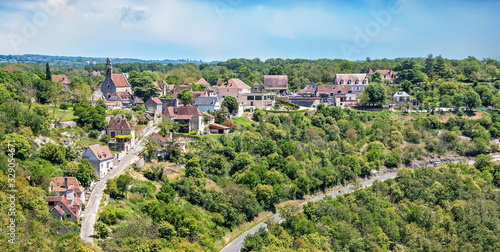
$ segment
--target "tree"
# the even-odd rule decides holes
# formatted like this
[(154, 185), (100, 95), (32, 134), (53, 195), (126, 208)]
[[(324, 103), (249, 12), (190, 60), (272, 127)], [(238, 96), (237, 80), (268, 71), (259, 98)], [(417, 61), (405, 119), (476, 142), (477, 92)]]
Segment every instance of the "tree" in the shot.
[(51, 144), (53, 143), (46, 143), (40, 150), (40, 157), (51, 162), (51, 163), (58, 164), (62, 164), (65, 160), (65, 156), (66, 152), (65, 148), (61, 145)]
[(46, 80), (51, 81), (52, 81), (52, 77), (51, 79), (52, 76), (49, 64), (50, 63), (46, 62), (46, 72), (45, 74)]
[(235, 97), (231, 96), (227, 96), (229, 97), (225, 97), (223, 101), (222, 106), (223, 107), (227, 108), (230, 113), (232, 113), (236, 110), (238, 110), (239, 106), (238, 102)]
[(159, 91), (159, 87), (155, 85), (152, 78), (145, 72), (141, 73), (134, 71), (132, 71), (129, 76), (128, 81), (130, 84), (133, 90), (135, 95), (139, 97), (145, 101), (151, 97), (152, 97), (156, 96)]
[(481, 100), (479, 94), (473, 91), (467, 91), (463, 96), (464, 100), (464, 104), (470, 109), (473, 109), (479, 107), (481, 104)]
[(88, 187), (92, 184), (90, 183), (97, 178), (95, 174), (94, 173), (94, 169), (91, 164), (87, 159), (82, 159), (80, 164), (78, 164), (78, 168), (77, 173), (73, 175), (84, 187)]
[(411, 87), (412, 83), (410, 81), (406, 80), (404, 80), (401, 85), (403, 90), (404, 91), (408, 93), (409, 95), (411, 92)]
[(101, 130), (107, 125), (106, 116), (106, 110), (105, 106), (98, 104), (94, 107), (87, 105), (75, 105), (73, 114), (77, 117), (76, 122), (81, 126), (85, 127), (86, 125), (90, 125), (92, 129)]
[(378, 83), (382, 83), (382, 75), (379, 71), (375, 71), (373, 74), (372, 79), (371, 77), (371, 82)]
[(385, 103), (387, 99), (387, 92), (386, 90), (381, 84), (377, 83), (370, 83), (365, 89), (365, 91), (368, 95), (369, 100), (367, 100), (371, 103), (374, 103), (385, 104)]
[(425, 61), (425, 71), (429, 77), (433, 78), (435, 73), (433, 72), (435, 72), (434, 67), (435, 69), (435, 59), (434, 59), (432, 54), (428, 54), (428, 55)]
[(188, 177), (203, 178), (204, 175), (201, 169), (200, 163), (200, 159), (198, 157), (194, 157), (192, 158), (186, 162), (185, 169), (185, 175)]
[(128, 190), (128, 185), (129, 187), (130, 183), (132, 180), (129, 176), (125, 175), (120, 175), (117, 180), (116, 182), (117, 190), (121, 192), (122, 196), (126, 196), (126, 194), (125, 194)]
[(253, 115), (252, 119), (257, 122), (259, 122), (263, 119), (266, 114), (266, 112), (264, 110), (260, 109), (256, 109), (253, 114)]
[(8, 134), (4, 136), (4, 140), (1, 144), (3, 149), (7, 155), (11, 153), (10, 150), (13, 150), (14, 157), (21, 159), (24, 159), (28, 157), (31, 153), (31, 146), (27, 137), (13, 133), (12, 134)]
[(282, 67), (278, 65), (279, 66), (273, 66), (269, 71), (269, 75), (284, 75), (284, 71)]
[(176, 194), (176, 192), (171, 185), (167, 182), (164, 183), (160, 189), (160, 190), (156, 196), (157, 199), (166, 203), (168, 203), (172, 202)]
[(103, 239), (109, 236), (109, 231), (107, 225), (100, 221), (99, 220), (95, 226), (96, 236), (101, 239)]
[(194, 96), (192, 92), (188, 89), (185, 89), (180, 92), (179, 92), (177, 96), (182, 102), (184, 106), (191, 102)]
[(436, 57), (435, 71), (436, 75), (437, 75), (442, 78), (446, 76), (447, 72), (446, 71), (445, 65), (445, 61), (443, 57), (440, 55)]

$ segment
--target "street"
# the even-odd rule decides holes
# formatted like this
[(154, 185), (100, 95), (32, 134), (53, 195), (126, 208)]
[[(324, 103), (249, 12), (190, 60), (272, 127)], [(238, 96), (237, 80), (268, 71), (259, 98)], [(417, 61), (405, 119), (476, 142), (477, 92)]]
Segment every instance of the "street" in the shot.
[(85, 215), (82, 222), (81, 229), (80, 237), (86, 242), (93, 243), (93, 234), (94, 226), (96, 219), (97, 213), (99, 209), (99, 205), (103, 195), (103, 192), (106, 186), (106, 181), (115, 177), (129, 165), (135, 162), (139, 159), (138, 156), (145, 144), (146, 143), (142, 140), (147, 136), (159, 130), (154, 127), (147, 131), (145, 135), (137, 142), (127, 154), (121, 157), (113, 169), (108, 172), (101, 180), (96, 182), (96, 184), (93, 189), (84, 211)]

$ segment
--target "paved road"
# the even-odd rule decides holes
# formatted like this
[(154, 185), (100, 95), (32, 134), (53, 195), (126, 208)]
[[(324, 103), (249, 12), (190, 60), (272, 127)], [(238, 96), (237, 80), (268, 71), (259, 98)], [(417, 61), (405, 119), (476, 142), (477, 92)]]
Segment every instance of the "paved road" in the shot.
[[(102, 198), (103, 192), (106, 186), (106, 182), (108, 179), (112, 179), (130, 164), (137, 161), (139, 159), (138, 155), (146, 143), (143, 141), (144, 137), (137, 141), (133, 148), (127, 154), (120, 158), (120, 162), (99, 181), (98, 180), (93, 190), (87, 203), (85, 211), (84, 210), (85, 215), (82, 223), (80, 237), (86, 242), (94, 243), (92, 237), (97, 214), (99, 207), (100, 202)], [(160, 129), (156, 128), (152, 128), (146, 132), (145, 136), (152, 134), (153, 131), (156, 132)]]
[[(243, 245), (244, 240), (247, 235), (256, 233), (261, 227), (265, 227), (268, 225), (263, 222), (261, 222), (245, 232), (238, 237), (221, 250), (221, 252), (235, 252), (240, 251)], [(374, 181), (379, 180), (377, 181), (382, 181), (393, 178), (397, 177), (397, 172), (391, 172), (393, 173), (388, 173), (369, 180), (362, 183), (363, 187), (372, 185)], [(331, 196), (335, 198), (335, 197), (341, 193), (348, 193), (353, 191), (352, 186), (348, 186), (329, 194), (315, 198), (309, 201), (318, 201), (322, 199), (327, 196)], [(271, 221), (280, 223), (285, 220), (278, 214), (276, 214), (271, 217)], [(308, 202), (303, 203), (299, 205), (302, 206)]]

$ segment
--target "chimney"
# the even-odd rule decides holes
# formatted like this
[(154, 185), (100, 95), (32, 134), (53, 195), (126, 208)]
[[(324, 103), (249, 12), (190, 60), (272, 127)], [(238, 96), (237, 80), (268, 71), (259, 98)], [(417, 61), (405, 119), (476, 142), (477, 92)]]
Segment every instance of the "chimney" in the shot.
[(68, 188), (68, 179), (69, 178), (65, 177), (64, 182), (64, 187)]
[(66, 195), (65, 195), (68, 201), (69, 205), (72, 205), (74, 198), (74, 193), (73, 189), (70, 189), (66, 191)]

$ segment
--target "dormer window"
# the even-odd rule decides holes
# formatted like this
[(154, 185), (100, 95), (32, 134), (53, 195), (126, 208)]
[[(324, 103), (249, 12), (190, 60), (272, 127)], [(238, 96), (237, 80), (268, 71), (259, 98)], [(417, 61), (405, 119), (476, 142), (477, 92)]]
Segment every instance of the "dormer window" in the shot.
[(365, 80), (364, 79), (363, 84), (367, 84), (367, 81)]
[(60, 186), (60, 183), (58, 181), (57, 186)]
[(350, 80), (349, 79), (348, 84), (352, 84), (352, 81)]
[(340, 84), (344, 84), (344, 80), (341, 80)]
[(356, 80), (355, 84), (359, 84), (359, 80)]

